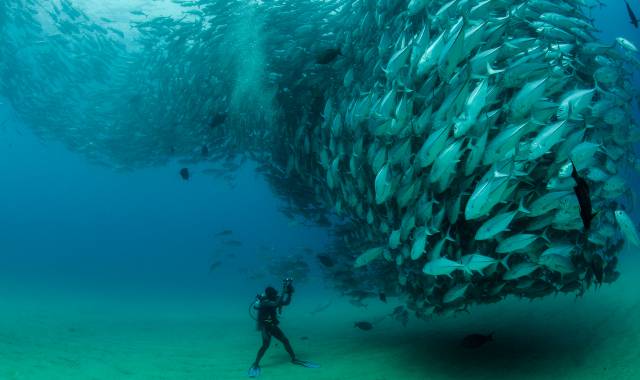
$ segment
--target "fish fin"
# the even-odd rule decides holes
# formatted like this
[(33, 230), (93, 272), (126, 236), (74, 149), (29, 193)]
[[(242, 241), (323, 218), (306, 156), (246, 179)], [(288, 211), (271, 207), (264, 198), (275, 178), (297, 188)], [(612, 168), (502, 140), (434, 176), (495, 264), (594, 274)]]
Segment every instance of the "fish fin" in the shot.
[(533, 186), (535, 185), (535, 182), (532, 180), (525, 178), (521, 178), (519, 179), (520, 181)]
[(502, 265), (508, 272), (510, 269), (510, 268), (508, 264), (508, 260), (509, 256), (508, 256), (501, 260), (500, 260), (499, 264)]
[(521, 171), (514, 169), (513, 172), (512, 172), (515, 177), (522, 177), (527, 176), (527, 173), (523, 171)]
[(571, 158), (570, 161), (572, 165), (572, 177), (574, 178), (578, 177), (578, 173), (575, 164)]
[(445, 239), (450, 241), (453, 242), (457, 241), (450, 236), (450, 231), (451, 227), (449, 227), (449, 229), (446, 234), (445, 237)]
[(530, 214), (531, 212), (531, 211), (527, 209), (524, 205), (524, 197), (520, 199), (519, 205), (517, 211), (527, 214)]
[(514, 252), (510, 252), (506, 257), (499, 261), (499, 264), (503, 266), (507, 271), (511, 269), (510, 268), (508, 264), (508, 261), (511, 256), (513, 253)]
[(546, 229), (542, 232), (541, 237), (550, 244), (551, 242), (547, 236), (546, 235), (547, 229)]
[(486, 65), (487, 67), (487, 71), (488, 75), (495, 75), (501, 73), (505, 71), (504, 69), (493, 69), (488, 61)]
[[(533, 117), (530, 117), (529, 120), (531, 122), (535, 125), (539, 126), (543, 126), (547, 124), (543, 122), (538, 120)], [(554, 103), (556, 106), (557, 108), (557, 104)]]
[(487, 75), (473, 74), (471, 74), (470, 79), (475, 80), (480, 80), (487, 79), (488, 77)]
[[(597, 92), (605, 94), (609, 96), (614, 96), (613, 94), (609, 92), (604, 90), (599, 86), (598, 82), (594, 80), (595, 84), (594, 83), (594, 88)], [(617, 43), (615, 40), (610, 48), (614, 48)]]
[(567, 116), (566, 120), (570, 120), (573, 112), (573, 106), (571, 102), (572, 101), (568, 101), (567, 110)]

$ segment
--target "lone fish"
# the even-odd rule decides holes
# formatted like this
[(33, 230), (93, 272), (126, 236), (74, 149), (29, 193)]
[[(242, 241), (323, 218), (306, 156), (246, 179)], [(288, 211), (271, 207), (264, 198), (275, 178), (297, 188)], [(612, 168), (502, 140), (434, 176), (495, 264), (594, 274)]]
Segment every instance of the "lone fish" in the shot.
[(592, 208), (589, 189), (588, 185), (585, 179), (579, 176), (576, 168), (572, 160), (571, 162), (573, 168), (572, 172), (572, 176), (576, 183), (576, 186), (574, 186), (574, 191), (577, 197), (579, 203), (581, 220), (582, 219), (585, 232), (589, 230), (591, 225), (591, 222), (597, 213), (592, 213)]
[(329, 255), (322, 254), (318, 254), (317, 257), (321, 264), (325, 266), (326, 267), (333, 267), (335, 263)]
[(354, 323), (354, 327), (358, 328), (362, 330), (367, 331), (371, 330), (373, 327), (373, 325), (369, 322), (363, 321), (359, 321)]
[(188, 168), (182, 168), (179, 173), (182, 178), (182, 179), (186, 181), (190, 179), (190, 173)]
[(630, 19), (630, 23), (637, 29), (639, 24), (638, 21), (638, 20), (635, 15), (627, 1), (625, 0), (625, 3), (628, 14)]
[(341, 49), (339, 48), (329, 48), (319, 53), (316, 57), (316, 63), (321, 64), (328, 64), (335, 60), (339, 54), (340, 56), (341, 54)]

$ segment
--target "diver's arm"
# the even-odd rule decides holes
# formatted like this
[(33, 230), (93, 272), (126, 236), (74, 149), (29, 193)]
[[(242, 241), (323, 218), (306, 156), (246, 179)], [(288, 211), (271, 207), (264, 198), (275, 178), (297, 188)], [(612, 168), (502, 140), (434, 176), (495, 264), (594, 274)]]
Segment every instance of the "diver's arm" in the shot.
[(290, 304), (292, 292), (284, 292), (280, 298), (280, 305), (285, 306)]

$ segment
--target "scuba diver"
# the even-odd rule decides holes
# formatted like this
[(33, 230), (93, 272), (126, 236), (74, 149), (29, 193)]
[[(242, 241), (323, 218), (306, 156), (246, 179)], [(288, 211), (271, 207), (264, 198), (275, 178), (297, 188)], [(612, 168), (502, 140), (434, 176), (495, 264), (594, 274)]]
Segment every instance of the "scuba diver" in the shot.
[(279, 297), (277, 290), (271, 286), (267, 287), (262, 295), (257, 295), (256, 300), (251, 307), (258, 311), (257, 318), (257, 329), (261, 332), (262, 338), (262, 345), (258, 351), (255, 362), (252, 365), (248, 372), (249, 377), (257, 377), (261, 371), (259, 363), (269, 346), (271, 341), (271, 336), (282, 342), (291, 359), (292, 363), (310, 368), (318, 368), (317, 364), (310, 362), (301, 360), (296, 357), (289, 341), (282, 331), (278, 326), (279, 322), (276, 315), (281, 313), (282, 307), (290, 304), (291, 300), (291, 296), (294, 291), (292, 284), (292, 279), (288, 278), (283, 281), (283, 291)]

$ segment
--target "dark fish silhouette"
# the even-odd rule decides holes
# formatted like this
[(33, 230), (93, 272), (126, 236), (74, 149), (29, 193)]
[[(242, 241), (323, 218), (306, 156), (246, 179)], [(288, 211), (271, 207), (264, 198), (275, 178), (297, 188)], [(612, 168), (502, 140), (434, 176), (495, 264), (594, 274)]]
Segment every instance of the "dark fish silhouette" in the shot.
[(212, 272), (219, 267), (222, 263), (221, 261), (216, 261), (210, 265), (209, 272)]
[(585, 179), (579, 176), (576, 168), (572, 160), (571, 162), (573, 168), (572, 172), (572, 176), (577, 185), (574, 187), (574, 191), (577, 197), (579, 203), (580, 209), (580, 215), (583, 222), (584, 230), (587, 231), (590, 229), (592, 219), (594, 218), (597, 213), (592, 213), (592, 208), (589, 189), (588, 185)]
[(213, 116), (209, 125), (212, 129), (217, 127), (225, 122), (227, 117), (227, 113), (225, 112), (221, 112), (214, 115)]
[(625, 0), (625, 3), (628, 14), (630, 19), (630, 23), (636, 28), (638, 28), (639, 22), (627, 1)]
[(306, 336), (303, 336), (299, 338), (302, 340), (306, 340), (310, 339)]
[(208, 157), (209, 153), (208, 147), (205, 145), (203, 145), (201, 149), (201, 153), (203, 157)]
[(380, 300), (385, 303), (387, 302), (387, 298), (385, 293), (381, 291), (378, 295)]
[(234, 232), (231, 230), (226, 229), (221, 231), (217, 233), (216, 232), (216, 236), (227, 236), (232, 234)]
[(342, 293), (356, 299), (361, 300), (368, 297), (371, 297), (375, 295), (375, 293), (368, 291), (357, 289), (355, 289), (350, 291)]
[(185, 181), (190, 179), (190, 173), (188, 168), (182, 168), (179, 173), (183, 180), (185, 180)]
[(330, 63), (336, 59), (338, 55), (341, 55), (341, 49), (339, 48), (329, 48), (319, 53), (316, 57), (316, 63), (321, 64), (326, 64)]
[(373, 325), (369, 322), (363, 321), (359, 321), (354, 323), (354, 327), (358, 328), (365, 331), (371, 330), (373, 327)]
[(488, 342), (493, 341), (493, 332), (487, 335), (479, 334), (472, 334), (468, 335), (462, 340), (461, 345), (466, 348), (478, 348), (482, 346)]
[(313, 310), (310, 314), (314, 315), (319, 312), (321, 312), (325, 310), (332, 305), (332, 301), (331, 301), (326, 304), (322, 305), (320, 305)]
[(325, 266), (326, 267), (333, 267), (335, 263), (334, 262), (329, 255), (319, 254), (317, 257), (321, 264)]

